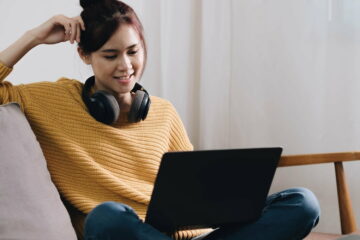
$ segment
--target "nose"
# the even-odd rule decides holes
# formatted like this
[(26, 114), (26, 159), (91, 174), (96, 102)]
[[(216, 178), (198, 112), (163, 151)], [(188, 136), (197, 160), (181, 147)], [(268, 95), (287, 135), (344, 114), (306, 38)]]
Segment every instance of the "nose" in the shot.
[(117, 66), (118, 71), (123, 72), (128, 72), (131, 68), (132, 70), (132, 66), (131, 61), (129, 57), (125, 55), (125, 56), (120, 57), (118, 61)]

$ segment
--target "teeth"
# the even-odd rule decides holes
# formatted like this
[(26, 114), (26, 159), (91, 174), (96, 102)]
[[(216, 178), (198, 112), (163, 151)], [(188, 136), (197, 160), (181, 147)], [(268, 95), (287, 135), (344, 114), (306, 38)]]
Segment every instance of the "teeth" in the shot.
[(115, 76), (115, 78), (122, 80), (130, 79), (133, 74), (132, 74), (128, 76)]

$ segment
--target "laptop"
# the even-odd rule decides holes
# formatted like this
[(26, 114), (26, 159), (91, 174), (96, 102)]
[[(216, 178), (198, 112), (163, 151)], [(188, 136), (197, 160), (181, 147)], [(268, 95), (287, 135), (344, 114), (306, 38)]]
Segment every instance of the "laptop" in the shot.
[(174, 152), (168, 152), (163, 155), (155, 182), (151, 198), (146, 215), (145, 222), (162, 232), (171, 233), (177, 230), (203, 228), (214, 228), (236, 224), (247, 223), (257, 220), (261, 215), (282, 151), (281, 147), (267, 148), (229, 149)]

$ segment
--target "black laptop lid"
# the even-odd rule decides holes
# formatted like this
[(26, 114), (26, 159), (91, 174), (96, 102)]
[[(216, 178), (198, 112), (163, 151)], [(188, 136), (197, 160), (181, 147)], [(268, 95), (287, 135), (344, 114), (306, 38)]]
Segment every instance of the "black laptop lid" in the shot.
[(187, 228), (200, 228), (215, 227), (239, 223), (245, 223), (253, 221), (259, 218), (263, 209), (283, 148), (271, 148), (234, 149), (222, 150), (212, 150), (181, 152), (171, 152), (164, 154), (159, 169), (145, 221), (163, 232), (172, 232), (176, 230)]

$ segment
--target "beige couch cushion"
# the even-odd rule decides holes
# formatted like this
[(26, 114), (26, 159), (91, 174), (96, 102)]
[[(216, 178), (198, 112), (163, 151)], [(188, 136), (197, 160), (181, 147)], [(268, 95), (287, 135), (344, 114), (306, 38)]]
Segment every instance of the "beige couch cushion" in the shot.
[(68, 213), (61, 200), (58, 192), (51, 180), (43, 154), (39, 144), (18, 104), (14, 103), (4, 105), (0, 105), (0, 239), (18, 239), (24, 240), (28, 239), (45, 240), (75, 240), (76, 236)]

